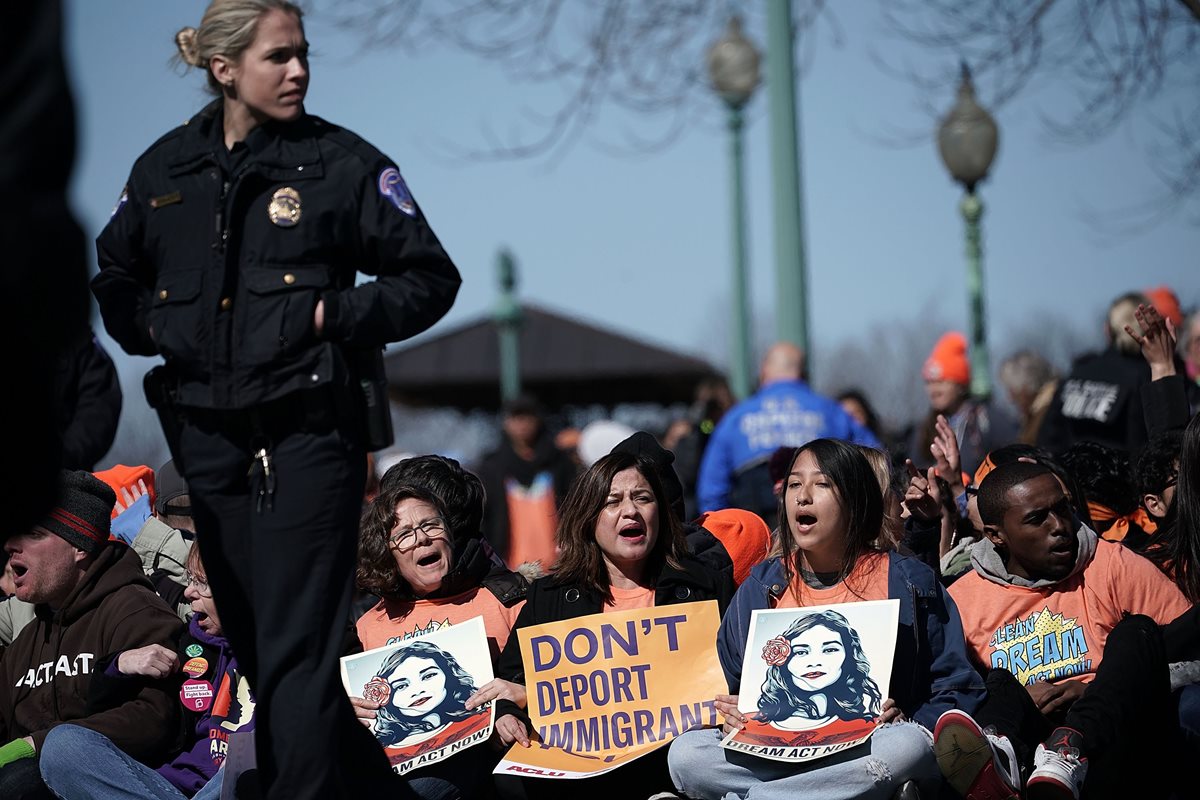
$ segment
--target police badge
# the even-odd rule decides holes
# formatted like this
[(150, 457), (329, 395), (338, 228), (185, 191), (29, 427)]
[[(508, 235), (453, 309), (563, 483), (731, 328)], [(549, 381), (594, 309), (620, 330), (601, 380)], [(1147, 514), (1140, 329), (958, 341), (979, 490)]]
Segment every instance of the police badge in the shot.
[(297, 224), (301, 216), (301, 199), (298, 191), (290, 187), (283, 187), (275, 191), (268, 207), (268, 214), (272, 223), (281, 227), (292, 227)]

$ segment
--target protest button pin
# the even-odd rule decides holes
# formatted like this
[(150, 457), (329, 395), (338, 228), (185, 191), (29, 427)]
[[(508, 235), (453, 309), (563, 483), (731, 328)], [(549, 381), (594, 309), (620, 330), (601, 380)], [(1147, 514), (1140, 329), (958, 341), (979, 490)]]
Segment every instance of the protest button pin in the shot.
[(201, 657), (196, 657), (188, 660), (182, 667), (183, 672), (194, 678), (198, 677), (203, 674), (208, 670), (209, 665), (207, 660)]
[(208, 709), (213, 702), (214, 692), (212, 684), (208, 681), (192, 679), (184, 682), (179, 694), (182, 705), (190, 710), (202, 712)]

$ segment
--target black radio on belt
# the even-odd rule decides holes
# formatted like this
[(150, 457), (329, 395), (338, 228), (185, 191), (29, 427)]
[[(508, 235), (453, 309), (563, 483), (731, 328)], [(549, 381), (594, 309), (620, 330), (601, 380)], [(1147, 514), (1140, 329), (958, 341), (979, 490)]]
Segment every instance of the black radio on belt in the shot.
[(177, 382), (173, 369), (164, 363), (149, 370), (143, 378), (143, 388), (148, 404), (155, 412), (159, 420), (169, 450), (178, 467), (183, 462), (180, 458), (178, 445), (182, 423), (181, 414), (177, 401)]
[(347, 353), (358, 388), (362, 405), (366, 450), (373, 451), (384, 449), (393, 443), (394, 435), (387, 389), (387, 382), (382, 349), (352, 350)]

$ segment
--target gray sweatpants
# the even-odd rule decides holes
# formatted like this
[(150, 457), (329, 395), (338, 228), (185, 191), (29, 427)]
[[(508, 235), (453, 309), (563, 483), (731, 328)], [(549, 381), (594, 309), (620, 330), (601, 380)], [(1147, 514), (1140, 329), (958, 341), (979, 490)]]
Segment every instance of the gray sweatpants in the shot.
[(720, 746), (722, 735), (719, 730), (707, 729), (687, 732), (672, 742), (668, 755), (670, 773), (675, 786), (689, 797), (698, 800), (793, 800), (800, 797), (810, 800), (890, 799), (900, 784), (909, 779), (917, 780), (924, 796), (933, 796), (941, 777), (932, 750), (931, 735), (917, 723), (904, 722), (880, 726), (866, 743), (827, 757), (804, 763), (787, 763), (729, 750)]

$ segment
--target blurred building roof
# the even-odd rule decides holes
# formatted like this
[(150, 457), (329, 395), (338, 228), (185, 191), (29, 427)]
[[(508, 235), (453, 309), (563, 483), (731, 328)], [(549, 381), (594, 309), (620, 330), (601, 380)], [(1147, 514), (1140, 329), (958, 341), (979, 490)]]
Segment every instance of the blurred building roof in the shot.
[[(532, 393), (548, 408), (576, 405), (599, 404), (609, 406), (624, 402), (691, 403), (697, 381), (717, 371), (708, 362), (532, 305), (521, 304), (523, 323), (520, 330), (521, 391)], [(497, 409), (501, 406), (499, 341), (497, 323), (489, 315), (408, 347), (386, 351), (384, 357), (391, 398), (407, 405)]]

